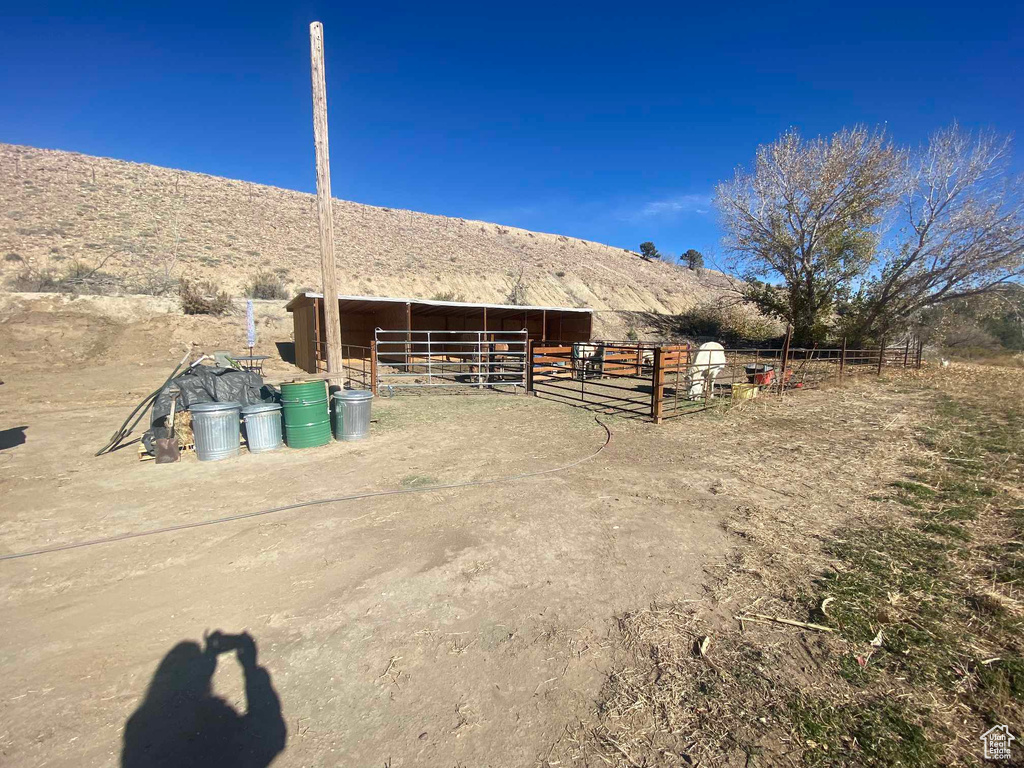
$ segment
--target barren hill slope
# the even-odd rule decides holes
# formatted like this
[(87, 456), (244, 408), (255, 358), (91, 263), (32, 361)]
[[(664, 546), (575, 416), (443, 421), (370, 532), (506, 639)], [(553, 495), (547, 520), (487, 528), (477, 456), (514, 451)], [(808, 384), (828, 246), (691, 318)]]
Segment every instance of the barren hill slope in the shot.
[[(137, 276), (154, 270), (180, 276), (210, 279), (234, 293), (260, 268), (275, 270), (292, 289), (319, 286), (317, 225), (314, 195), (212, 176), (71, 153), (0, 144), (0, 268), (6, 277), (30, 264), (37, 269), (60, 268), (76, 260), (119, 276)], [(505, 302), (512, 282), (521, 274), (527, 303), (677, 313), (720, 293), (727, 281), (721, 274), (708, 271), (701, 277), (681, 267), (644, 260), (632, 252), (592, 242), (487, 223), (334, 200), (336, 247), (342, 292), (356, 294), (428, 297), (447, 292), (470, 301)]]

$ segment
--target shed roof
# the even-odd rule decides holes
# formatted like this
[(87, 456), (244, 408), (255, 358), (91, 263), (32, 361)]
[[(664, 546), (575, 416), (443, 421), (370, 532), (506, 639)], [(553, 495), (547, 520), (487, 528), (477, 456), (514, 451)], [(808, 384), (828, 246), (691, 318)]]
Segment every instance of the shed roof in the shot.
[[(575, 308), (551, 306), (517, 305), (447, 301), (411, 298), (359, 296), (343, 295), (339, 294), (338, 300), (347, 304), (346, 308), (352, 311), (357, 311), (368, 308), (375, 303), (394, 303), (409, 304), (434, 308), (455, 308), (474, 309), (485, 308), (499, 310), (509, 310), (514, 312), (533, 311), (555, 311), (559, 312), (592, 314), (594, 310), (590, 308)], [(292, 311), (298, 302), (302, 299), (323, 299), (323, 293), (304, 292), (292, 299), (286, 306), (287, 311)]]

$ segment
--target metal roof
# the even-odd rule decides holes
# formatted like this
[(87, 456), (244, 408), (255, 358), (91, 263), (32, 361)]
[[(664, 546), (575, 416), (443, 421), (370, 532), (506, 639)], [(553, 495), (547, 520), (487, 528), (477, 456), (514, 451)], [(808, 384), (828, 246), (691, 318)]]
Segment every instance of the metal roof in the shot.
[[(379, 302), (409, 304), (441, 308), (445, 307), (475, 309), (483, 308), (516, 312), (531, 311), (549, 311), (593, 314), (594, 310), (590, 308), (575, 308), (548, 306), (520, 305), (510, 305), (486, 303), (462, 302), (409, 298), (361, 296), (342, 295), (338, 294), (339, 301), (358, 303), (375, 303)], [(288, 303), (286, 308), (290, 310), (295, 301), (303, 297), (313, 299), (324, 298), (322, 293), (305, 292), (298, 295)]]

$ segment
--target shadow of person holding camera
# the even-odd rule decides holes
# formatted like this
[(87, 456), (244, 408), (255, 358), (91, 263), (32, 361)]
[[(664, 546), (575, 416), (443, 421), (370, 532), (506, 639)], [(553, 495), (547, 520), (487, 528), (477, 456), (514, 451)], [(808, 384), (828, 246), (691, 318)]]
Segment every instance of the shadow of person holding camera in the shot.
[[(205, 648), (192, 641), (181, 642), (168, 652), (156, 670), (142, 703), (125, 724), (121, 768), (150, 768), (162, 766), (245, 768), (266, 768), (285, 747), (287, 735), (279, 698), (272, 685), (269, 673), (257, 663), (257, 644), (248, 633), (230, 635), (216, 631), (204, 638)], [(242, 715), (212, 691), (212, 681), (219, 654), (234, 652), (244, 674), (247, 711)]]

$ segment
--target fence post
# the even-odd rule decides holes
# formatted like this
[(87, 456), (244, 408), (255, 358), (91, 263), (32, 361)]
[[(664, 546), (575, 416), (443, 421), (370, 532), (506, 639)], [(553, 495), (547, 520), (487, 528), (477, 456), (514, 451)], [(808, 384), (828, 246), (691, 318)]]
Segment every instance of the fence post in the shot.
[(662, 348), (660, 345), (655, 347), (654, 352), (654, 359), (652, 375), (652, 388), (651, 417), (655, 424), (662, 423), (663, 388), (664, 384), (664, 374), (662, 358)]
[(910, 342), (910, 338), (908, 335), (905, 345), (905, 349), (903, 366), (905, 369), (908, 365), (909, 357)]
[(880, 377), (884, 363), (885, 349), (886, 351), (885, 342), (885, 338), (883, 335), (880, 340), (880, 344), (877, 369), (876, 375)]
[(374, 396), (377, 396), (378, 392), (378, 376), (377, 378), (378, 368), (377, 342), (374, 338), (370, 343), (370, 365), (371, 391)]
[(783, 346), (779, 386), (779, 392), (780, 396), (784, 393), (786, 382), (786, 378), (792, 333), (793, 329), (792, 325), (787, 325), (787, 334)]
[(432, 382), (432, 355), (431, 332), (427, 330), (426, 334), (427, 344), (427, 382), (429, 386)]
[(533, 354), (534, 340), (530, 339), (527, 339), (525, 354), (526, 373), (526, 390), (528, 393), (534, 391), (533, 379)]
[(920, 369), (922, 365), (923, 349), (924, 342), (919, 338), (917, 339), (916, 362), (916, 368)]
[(841, 382), (844, 372), (845, 365), (847, 354), (847, 339), (844, 335), (842, 345), (840, 360), (839, 365), (839, 378)]

